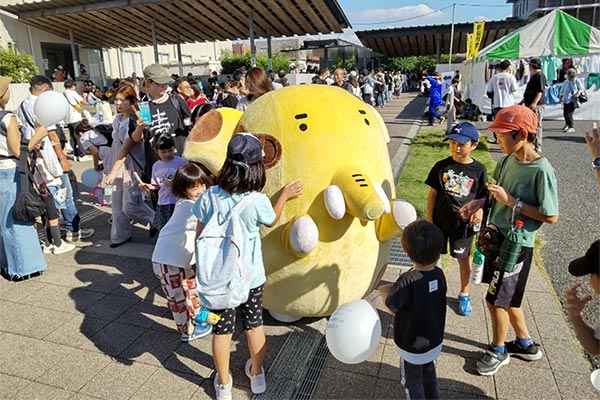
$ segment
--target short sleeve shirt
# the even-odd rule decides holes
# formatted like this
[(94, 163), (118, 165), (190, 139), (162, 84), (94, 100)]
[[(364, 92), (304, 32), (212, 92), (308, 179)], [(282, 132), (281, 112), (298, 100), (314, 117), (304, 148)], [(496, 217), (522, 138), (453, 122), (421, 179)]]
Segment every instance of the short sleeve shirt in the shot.
[(97, 133), (95, 130), (91, 129), (83, 133), (80, 140), (84, 149), (86, 150), (89, 149), (92, 145), (98, 147), (99, 159), (104, 161), (110, 158), (111, 154), (111, 148), (108, 144), (107, 138), (101, 134)]
[(537, 104), (540, 105), (545, 105), (546, 77), (540, 72), (531, 75), (528, 83), (525, 90), (523, 99), (526, 106), (529, 106), (533, 101), (536, 95), (541, 92), (542, 96)]
[(178, 168), (182, 165), (187, 164), (187, 161), (177, 155), (173, 159), (167, 162), (159, 160), (154, 163), (152, 167), (152, 184), (159, 185), (158, 200), (158, 205), (163, 205), (174, 204), (177, 202), (177, 198), (173, 195), (172, 190), (170, 185), (166, 184), (169, 180), (171, 182)]
[[(179, 95), (169, 95), (173, 97), (162, 103), (155, 103), (151, 101), (149, 103), (151, 114), (152, 122), (149, 128), (152, 137), (159, 135), (169, 134), (173, 136), (187, 136), (187, 130), (184, 124), (184, 120), (191, 117), (191, 113), (188, 105)], [(179, 112), (174, 105), (174, 102), (178, 102)]]
[[(502, 158), (497, 164), (493, 176), (503, 188), (515, 198), (518, 198), (527, 204), (537, 207), (540, 213), (547, 216), (555, 216), (559, 215), (556, 173), (547, 159), (543, 157), (528, 163), (520, 163), (512, 154)], [(490, 214), (490, 222), (498, 227), (505, 236), (514, 224), (512, 220), (512, 208), (495, 201)], [(537, 230), (541, 227), (542, 223), (519, 214), (518, 219), (523, 220), (523, 246), (533, 248)]]
[(433, 222), (445, 232), (451, 236), (456, 236), (452, 234), (461, 234), (464, 232), (454, 232), (457, 226), (454, 222), (458, 217), (457, 210), (472, 200), (477, 199), (485, 198), (487, 192), (485, 184), (487, 181), (487, 173), (485, 168), (482, 164), (475, 160), (468, 164), (463, 164), (455, 162), (451, 156), (436, 163), (432, 168), (425, 182), (429, 186), (437, 191), (437, 195), (436, 202), (434, 206)]
[[(270, 201), (266, 195), (260, 194), (254, 201), (247, 206), (241, 214), (240, 218), (244, 223), (251, 237), (254, 237), (253, 244), (253, 272), (251, 288), (258, 287), (266, 282), (266, 278), (262, 256), (261, 245), (261, 241), (259, 231), (261, 225), (265, 225), (272, 224), (275, 219), (275, 213)], [(205, 191), (201, 197), (195, 203), (192, 211), (201, 223), (207, 224), (214, 211), (212, 202), (210, 197), (209, 190), (215, 190), (218, 198), (225, 212), (227, 212), (244, 197), (249, 193), (241, 193), (231, 194), (219, 187)]]

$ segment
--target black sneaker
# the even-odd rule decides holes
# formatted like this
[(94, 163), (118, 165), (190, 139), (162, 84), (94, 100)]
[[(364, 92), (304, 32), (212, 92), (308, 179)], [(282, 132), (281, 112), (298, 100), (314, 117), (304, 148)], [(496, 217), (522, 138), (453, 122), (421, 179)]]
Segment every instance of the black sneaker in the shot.
[(539, 360), (543, 355), (542, 351), (539, 348), (538, 344), (533, 343), (529, 346), (525, 348), (521, 345), (519, 341), (515, 339), (514, 341), (508, 342), (505, 343), (505, 348), (508, 353), (512, 354), (516, 357), (520, 358), (527, 361), (532, 361)]
[(494, 347), (490, 345), (481, 359), (477, 361), (476, 366), (477, 371), (480, 375), (484, 375), (486, 376), (495, 374), (501, 366), (506, 365), (510, 363), (510, 356), (508, 352), (503, 353), (499, 353)]

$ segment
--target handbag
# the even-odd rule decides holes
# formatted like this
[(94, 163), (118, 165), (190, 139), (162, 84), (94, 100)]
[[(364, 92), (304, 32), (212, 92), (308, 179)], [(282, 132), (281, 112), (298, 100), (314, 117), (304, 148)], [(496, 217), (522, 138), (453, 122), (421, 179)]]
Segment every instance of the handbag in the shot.
[(14, 220), (24, 222), (32, 222), (38, 217), (42, 216), (46, 211), (46, 207), (39, 194), (33, 186), (31, 179), (31, 172), (28, 165), (29, 152), (27, 140), (23, 140), (20, 149), (19, 170), (21, 189), (14, 202), (12, 214)]
[(588, 97), (587, 93), (583, 92), (581, 92), (581, 94), (577, 97), (577, 101), (580, 103), (584, 103), (588, 101)]
[[(498, 256), (500, 248), (505, 238), (496, 225), (488, 223), (489, 214), (493, 206), (494, 200), (493, 196), (488, 191), (483, 208), (484, 211), (482, 219), (482, 225), (479, 232), (476, 243), (477, 248), (488, 260), (495, 261)], [(501, 176), (501, 173), (509, 157), (508, 155), (503, 161), (497, 176)]]

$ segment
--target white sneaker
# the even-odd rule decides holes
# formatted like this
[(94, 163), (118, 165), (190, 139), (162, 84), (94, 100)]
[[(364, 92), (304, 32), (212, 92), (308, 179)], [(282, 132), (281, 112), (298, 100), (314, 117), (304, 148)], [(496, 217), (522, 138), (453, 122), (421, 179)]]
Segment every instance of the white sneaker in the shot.
[(251, 384), (251, 389), (254, 394), (260, 394), (266, 392), (266, 382), (264, 370), (261, 366), (261, 373), (258, 375), (251, 375), (251, 359), (248, 359), (245, 365), (245, 372), (250, 380)]
[(566, 132), (569, 128), (570, 127), (566, 125), (566, 127), (565, 125), (562, 129), (562, 131)]
[(232, 400), (232, 388), (233, 380), (230, 374), (230, 381), (228, 385), (224, 385), (220, 384), (219, 376), (217, 372), (214, 381), (214, 386), (216, 394), (216, 400)]
[(566, 131), (567, 133), (571, 133), (575, 132), (575, 130), (572, 126), (570, 129), (569, 127)]
[(47, 246), (46, 245), (42, 243), (41, 246), (42, 250), (44, 254), (50, 254), (52, 253), (55, 246), (54, 246), (51, 244)]
[(63, 241), (61, 245), (62, 246), (52, 246), (52, 253), (55, 255), (66, 253), (76, 248), (74, 247), (77, 247), (73, 244)]

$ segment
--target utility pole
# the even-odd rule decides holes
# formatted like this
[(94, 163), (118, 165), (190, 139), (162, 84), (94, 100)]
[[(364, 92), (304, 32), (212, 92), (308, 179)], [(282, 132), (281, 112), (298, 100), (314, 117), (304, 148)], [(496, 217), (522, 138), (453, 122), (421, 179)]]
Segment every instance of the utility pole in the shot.
[(453, 49), (454, 26), (455, 22), (455, 13), (456, 3), (453, 3), (452, 19), (451, 30), (450, 42), (449, 51), (448, 72), (452, 71), (451, 70), (452, 57)]

